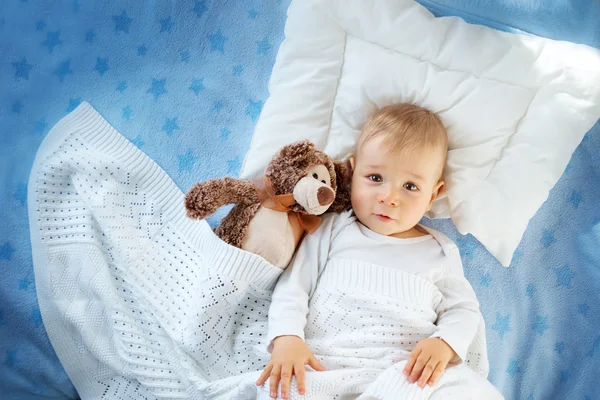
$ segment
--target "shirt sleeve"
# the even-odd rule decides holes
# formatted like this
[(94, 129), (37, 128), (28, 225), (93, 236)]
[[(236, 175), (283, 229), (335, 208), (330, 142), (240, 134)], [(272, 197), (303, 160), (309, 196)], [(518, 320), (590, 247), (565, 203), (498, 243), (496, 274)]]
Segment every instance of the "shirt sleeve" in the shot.
[(464, 275), (462, 264), (458, 248), (454, 245), (449, 251), (444, 275), (435, 282), (443, 297), (437, 309), (438, 318), (436, 323), (438, 330), (430, 337), (438, 337), (442, 339), (456, 352), (457, 356), (450, 362), (459, 363), (465, 359), (469, 348), (477, 332), (480, 316), (479, 304), (474, 291)]
[(268, 316), (268, 352), (272, 352), (272, 342), (276, 337), (284, 335), (295, 335), (304, 340), (304, 330), (307, 320), (309, 300), (315, 288), (317, 280), (327, 260), (332, 236), (336, 222), (337, 216), (329, 213), (323, 220), (318, 229), (311, 234), (306, 234), (296, 252), (289, 266), (284, 270), (277, 283), (274, 290)]

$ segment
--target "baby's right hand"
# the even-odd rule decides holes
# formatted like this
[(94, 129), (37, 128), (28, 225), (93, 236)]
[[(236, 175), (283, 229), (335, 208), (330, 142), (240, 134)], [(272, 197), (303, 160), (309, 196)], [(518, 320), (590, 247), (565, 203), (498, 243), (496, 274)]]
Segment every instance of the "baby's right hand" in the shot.
[(325, 369), (319, 362), (302, 339), (297, 336), (279, 336), (273, 340), (274, 345), (270, 361), (267, 365), (256, 383), (258, 386), (262, 386), (270, 376), (270, 396), (276, 399), (279, 385), (281, 381), (281, 397), (287, 399), (292, 375), (296, 375), (296, 378), (299, 394), (303, 395), (305, 391), (305, 365), (307, 364), (317, 371), (325, 371)]

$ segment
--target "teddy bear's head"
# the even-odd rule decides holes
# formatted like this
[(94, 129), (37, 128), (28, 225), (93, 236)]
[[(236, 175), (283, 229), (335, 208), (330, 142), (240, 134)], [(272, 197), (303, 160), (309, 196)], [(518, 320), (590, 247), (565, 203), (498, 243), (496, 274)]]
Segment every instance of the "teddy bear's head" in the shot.
[(295, 202), (290, 208), (292, 211), (317, 215), (324, 213), (335, 202), (338, 185), (336, 174), (336, 168), (331, 158), (324, 153), (316, 149), (313, 143), (307, 140), (303, 140), (283, 147), (273, 158), (265, 170), (265, 177), (269, 179), (276, 195), (293, 193)]

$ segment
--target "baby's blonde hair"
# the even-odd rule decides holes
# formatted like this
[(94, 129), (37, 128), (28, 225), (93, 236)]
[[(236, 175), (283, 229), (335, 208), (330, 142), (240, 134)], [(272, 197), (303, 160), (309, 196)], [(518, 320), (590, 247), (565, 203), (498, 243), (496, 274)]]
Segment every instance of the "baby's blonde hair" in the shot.
[(381, 108), (370, 117), (364, 125), (357, 146), (357, 150), (368, 140), (384, 135), (384, 143), (389, 149), (391, 154), (396, 154), (404, 151), (439, 150), (443, 153), (442, 170), (445, 163), (446, 156), (448, 149), (448, 139), (446, 129), (437, 114), (425, 108), (410, 103), (400, 103)]

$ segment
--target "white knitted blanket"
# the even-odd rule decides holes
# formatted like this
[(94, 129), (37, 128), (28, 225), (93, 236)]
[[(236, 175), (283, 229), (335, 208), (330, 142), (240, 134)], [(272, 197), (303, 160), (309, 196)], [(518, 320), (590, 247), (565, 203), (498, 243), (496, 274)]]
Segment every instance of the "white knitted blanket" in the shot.
[[(116, 131), (88, 103), (83, 103), (54, 127), (39, 149), (29, 181), (28, 200), (37, 294), (44, 323), (53, 346), (67, 373), (83, 399), (243, 399), (268, 398), (267, 387), (257, 388), (254, 383), (268, 359), (265, 340), (268, 308), (272, 289), (281, 271), (253, 254), (229, 246), (215, 236), (206, 222), (187, 220), (183, 206), (183, 194), (157, 165)], [(402, 382), (400, 364), (386, 369), (369, 368), (311, 374), (310, 389), (305, 397), (292, 392), (292, 398), (357, 398), (395, 398), (399, 391), (406, 393), (405, 398), (428, 398), (428, 392)]]

